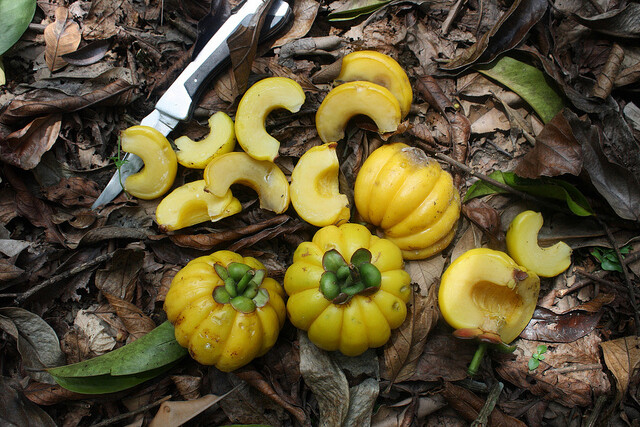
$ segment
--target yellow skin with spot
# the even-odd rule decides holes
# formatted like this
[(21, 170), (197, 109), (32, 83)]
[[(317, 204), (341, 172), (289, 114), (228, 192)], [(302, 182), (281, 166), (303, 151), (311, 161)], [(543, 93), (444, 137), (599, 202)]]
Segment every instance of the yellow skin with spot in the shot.
[(265, 277), (261, 287), (269, 292), (269, 300), (267, 304), (250, 313), (237, 312), (230, 304), (220, 304), (213, 299), (213, 291), (217, 286), (225, 286), (213, 267), (216, 263), (226, 267), (232, 262), (243, 263), (254, 269), (266, 269), (256, 258), (242, 256), (230, 251), (222, 250), (207, 256), (197, 258), (188, 263), (174, 278), (165, 300), (164, 307), (168, 320), (175, 326), (175, 338), (180, 345), (188, 349), (192, 358), (203, 365), (212, 365), (222, 371), (229, 372), (244, 366), (257, 357), (264, 355), (275, 343), (286, 318), (283, 287), (272, 278)]
[[(311, 242), (304, 242), (299, 245), (294, 254), (292, 265), (286, 271), (284, 282), (285, 291), (289, 296), (287, 307), (288, 316), (293, 325), (308, 332), (309, 339), (320, 348), (330, 351), (338, 350), (349, 357), (361, 354), (368, 349), (384, 345), (390, 337), (392, 329), (399, 327), (404, 321), (407, 313), (406, 304), (411, 298), (410, 276), (403, 268), (403, 257), (398, 247), (389, 241), (372, 235), (367, 228), (358, 224), (346, 223), (339, 226), (333, 225), (321, 228), (314, 236)], [(360, 248), (367, 248), (372, 254), (371, 263), (379, 269), (382, 277), (380, 289), (368, 296), (356, 295), (348, 302), (343, 304), (335, 304), (324, 297), (319, 288), (320, 277), (323, 273), (322, 259), (325, 252), (335, 248), (349, 263), (354, 252)]]
[(152, 127), (139, 125), (130, 127), (121, 132), (121, 144), (122, 150), (139, 156), (144, 161), (144, 166), (141, 171), (128, 177), (124, 183), (124, 188), (128, 193), (137, 198), (149, 200), (159, 197), (166, 193), (172, 187), (177, 171), (177, 159), (174, 151), (165, 136)]
[(354, 196), (356, 207), (363, 220), (378, 227), (385, 237), (399, 246), (405, 259), (420, 259), (429, 257), (445, 249), (453, 239), (461, 210), (460, 196), (449, 173), (442, 170), (438, 162), (426, 156), (423, 151), (402, 143), (395, 143), (385, 145), (375, 150), (366, 160), (358, 173), (354, 189)]
[(498, 334), (504, 343), (510, 343), (522, 332), (529, 322), (535, 309), (540, 289), (540, 279), (535, 273), (519, 265), (505, 253), (485, 248), (476, 248), (466, 252), (452, 262), (441, 278), (438, 299), (441, 313), (445, 320), (455, 329), (478, 329), (484, 332)]
[(339, 163), (336, 151), (337, 143), (329, 143), (313, 147), (304, 153), (294, 168), (291, 175), (290, 194), (291, 203), (300, 217), (307, 222), (318, 227), (341, 224), (349, 220), (350, 216), (349, 202), (347, 196), (339, 192)]

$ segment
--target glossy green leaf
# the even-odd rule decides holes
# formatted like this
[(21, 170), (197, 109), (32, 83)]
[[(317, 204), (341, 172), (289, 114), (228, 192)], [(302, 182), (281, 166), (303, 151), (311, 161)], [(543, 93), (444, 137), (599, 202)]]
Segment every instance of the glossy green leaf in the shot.
[(165, 322), (152, 331), (137, 340), (118, 349), (92, 359), (69, 365), (49, 369), (48, 371), (61, 386), (82, 393), (105, 393), (122, 390), (131, 387), (156, 376), (165, 371), (187, 354), (187, 350), (180, 346), (175, 339), (173, 326), (169, 322)]
[(348, 2), (346, 6), (341, 8), (340, 9), (329, 14), (328, 17), (329, 21), (343, 21), (352, 20), (364, 15), (372, 13), (376, 11), (389, 3), (391, 0), (385, 0), (381, 1), (377, 0), (353, 0), (355, 1)]
[(0, 32), (0, 56), (15, 44), (26, 30), (35, 13), (36, 7), (36, 0), (0, 0)]
[[(568, 207), (575, 215), (582, 216), (592, 216), (593, 212), (587, 199), (577, 188), (565, 181), (555, 178), (546, 178), (532, 179), (522, 178), (510, 172), (495, 171), (488, 176), (519, 191), (539, 197), (565, 201)], [(506, 193), (507, 191), (484, 181), (478, 181), (470, 187), (465, 196), (464, 201), (465, 202), (474, 198), (491, 194)]]
[(542, 120), (545, 123), (549, 122), (554, 116), (564, 108), (564, 103), (562, 97), (557, 93), (549, 82), (549, 80), (542, 71), (530, 65), (507, 56), (503, 56), (488, 64), (475, 67), (477, 71), (495, 80), (504, 85), (519, 95), (532, 107)]

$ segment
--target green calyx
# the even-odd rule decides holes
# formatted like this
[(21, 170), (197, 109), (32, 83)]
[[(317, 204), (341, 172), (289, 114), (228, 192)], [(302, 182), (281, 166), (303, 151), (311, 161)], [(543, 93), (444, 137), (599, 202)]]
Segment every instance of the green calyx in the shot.
[(269, 294), (267, 290), (260, 287), (266, 275), (266, 271), (262, 269), (256, 270), (243, 263), (232, 262), (226, 268), (219, 264), (215, 264), (214, 268), (218, 276), (223, 280), (224, 284), (216, 287), (213, 291), (213, 297), (215, 301), (221, 304), (231, 304), (234, 309), (243, 313), (251, 313), (258, 307), (263, 307), (269, 302)]
[(351, 300), (352, 297), (359, 294), (364, 295), (372, 294), (379, 289), (381, 282), (381, 274), (378, 268), (371, 263), (372, 256), (370, 251), (364, 248), (360, 248), (352, 255), (350, 263), (347, 263), (344, 258), (337, 250), (333, 249), (326, 252), (323, 257), (322, 263), (325, 271), (320, 278), (319, 289), (326, 298), (336, 304), (344, 304)]

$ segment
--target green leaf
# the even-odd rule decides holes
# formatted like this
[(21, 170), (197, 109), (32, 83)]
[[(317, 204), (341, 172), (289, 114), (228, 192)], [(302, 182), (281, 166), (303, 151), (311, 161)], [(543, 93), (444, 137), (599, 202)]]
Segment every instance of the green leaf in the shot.
[[(540, 197), (565, 201), (568, 207), (575, 215), (582, 216), (592, 216), (593, 212), (586, 198), (579, 190), (569, 183), (560, 179), (554, 178), (547, 178), (529, 179), (519, 177), (512, 172), (493, 171), (489, 176), (497, 181), (517, 190)], [(469, 188), (464, 198), (464, 203), (472, 199), (478, 197), (491, 194), (506, 193), (506, 191), (484, 181), (478, 181)]]
[[(619, 261), (616, 253), (614, 249), (609, 248), (605, 248), (593, 247), (590, 253), (600, 264), (601, 269), (607, 271), (616, 271), (622, 273), (622, 267)], [(629, 253), (632, 249), (632, 245), (626, 245), (619, 249), (621, 254), (624, 260), (624, 255)]]
[(534, 370), (539, 367), (540, 361), (533, 357), (529, 359), (528, 364), (528, 369), (530, 370)]
[(562, 98), (554, 89), (542, 71), (530, 65), (507, 56), (504, 56), (486, 65), (476, 66), (476, 70), (501, 83), (522, 97), (536, 112), (540, 117), (544, 123), (548, 122), (559, 112), (564, 108), (564, 103)]
[(352, 20), (364, 15), (372, 13), (383, 7), (391, 1), (389, 0), (354, 0), (347, 3), (347, 5), (339, 10), (331, 13), (328, 16), (329, 21), (334, 21), (332, 22)]
[(49, 369), (48, 371), (61, 386), (80, 393), (108, 393), (125, 389), (141, 383), (167, 370), (187, 354), (187, 350), (180, 346), (175, 339), (173, 326), (167, 321), (137, 340), (118, 349), (92, 359), (69, 365)]
[(0, 32), (0, 55), (3, 54), (17, 42), (28, 27), (35, 13), (36, 7), (36, 0), (0, 0)]

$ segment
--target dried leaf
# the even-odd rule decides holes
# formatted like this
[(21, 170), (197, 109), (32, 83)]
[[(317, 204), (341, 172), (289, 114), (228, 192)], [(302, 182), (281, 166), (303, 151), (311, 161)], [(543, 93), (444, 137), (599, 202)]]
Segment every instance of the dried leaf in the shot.
[(606, 366), (613, 374), (616, 380), (617, 386), (618, 398), (621, 399), (626, 393), (632, 377), (640, 365), (640, 337), (634, 336), (630, 336), (600, 343), (603, 353)]
[(349, 399), (349, 388), (347, 380), (344, 374), (332, 359), (328, 353), (318, 348), (310, 342), (305, 332), (299, 331), (298, 336), (300, 351), (300, 370), (307, 386), (311, 390), (318, 402), (320, 419), (319, 426), (325, 427), (342, 425), (348, 413)]
[(42, 190), (44, 197), (53, 202), (59, 203), (66, 207), (72, 207), (77, 206), (86, 207), (90, 207), (94, 200), (99, 196), (100, 192), (98, 185), (95, 181), (80, 177), (72, 177), (68, 178), (64, 177), (54, 186), (44, 187)]
[[(485, 404), (484, 400), (465, 388), (446, 382), (442, 394), (448, 402), (450, 406), (454, 409), (468, 421), (472, 422), (476, 420), (480, 411)], [(491, 413), (489, 417), (489, 422), (492, 427), (526, 427), (526, 424), (519, 420), (503, 413), (497, 406)]]
[(24, 273), (24, 270), (16, 266), (10, 262), (5, 259), (0, 259), (0, 282), (10, 281), (19, 277)]
[(575, 139), (581, 142), (583, 154), (584, 169), (588, 174), (592, 183), (597, 190), (605, 199), (616, 213), (616, 214), (625, 219), (634, 220), (640, 219), (640, 184), (634, 175), (625, 168), (610, 161), (602, 151), (598, 129), (587, 121), (582, 121), (572, 111), (566, 110), (562, 112), (571, 126)]
[(35, 168), (39, 163), (43, 154), (49, 150), (53, 146), (57, 139), (60, 131), (62, 122), (60, 114), (53, 114), (43, 117), (37, 118), (21, 129), (8, 135), (0, 147), (0, 158), (7, 163), (28, 170)]
[(82, 394), (76, 393), (66, 389), (56, 384), (49, 384), (32, 381), (29, 384), (23, 392), (25, 396), (31, 401), (42, 406), (48, 406), (53, 405), (71, 400), (77, 400), (86, 399), (87, 396)]
[(68, 96), (62, 93), (58, 93), (54, 99), (49, 99), (52, 97), (43, 97), (39, 91), (29, 92), (33, 99), (26, 100), (16, 99), (12, 100), (6, 108), (0, 114), (0, 123), (11, 125), (32, 117), (60, 113), (66, 113), (80, 110), (91, 106), (102, 105), (110, 105), (115, 106), (128, 104), (131, 100), (133, 87), (130, 83), (120, 79), (116, 80), (86, 94), (77, 96)]
[[(464, 214), (473, 224), (481, 229), (492, 241), (494, 247), (498, 247), (499, 243), (504, 241), (504, 232), (501, 226), (501, 217), (497, 210), (482, 200), (478, 199), (473, 199), (466, 203), (462, 208)], [(473, 247), (480, 247), (476, 245), (477, 241), (474, 234), (473, 245), (469, 249)]]
[(121, 319), (130, 335), (133, 339), (138, 339), (144, 336), (150, 332), (155, 328), (155, 323), (150, 317), (146, 315), (135, 305), (131, 303), (107, 293), (103, 292), (110, 304), (115, 310), (118, 317)]
[(131, 302), (135, 293), (136, 281), (143, 267), (144, 255), (144, 251), (129, 249), (120, 249), (115, 252), (113, 257), (107, 268), (98, 270), (95, 276), (95, 285), (101, 291), (123, 300)]
[(228, 37), (227, 42), (229, 49), (235, 86), (234, 95), (236, 96), (245, 92), (248, 86), (249, 77), (254, 58), (255, 58), (261, 30), (268, 11), (273, 0), (267, 0), (262, 3), (250, 20), (246, 25), (240, 25), (238, 29)]
[(454, 337), (451, 329), (436, 328), (429, 336), (415, 371), (410, 380), (415, 381), (438, 382), (443, 381), (459, 381), (468, 377), (467, 370), (469, 364), (478, 345), (469, 341), (459, 339)]
[(31, 426), (56, 427), (56, 423), (52, 419), (44, 410), (25, 398), (20, 383), (16, 380), (8, 377), (0, 376), (0, 424), (8, 426)]
[(212, 394), (208, 394), (198, 399), (187, 401), (171, 401), (163, 402), (155, 416), (148, 426), (152, 427), (177, 426), (185, 423), (206, 410), (224, 398), (227, 395), (217, 396)]
[(535, 148), (525, 155), (515, 169), (516, 175), (528, 178), (537, 178), (541, 176), (558, 176), (566, 173), (578, 176), (582, 169), (582, 151), (580, 143), (576, 140), (571, 127), (564, 115), (558, 113), (552, 120), (547, 123), (536, 139)]
[(58, 338), (54, 330), (39, 316), (21, 308), (13, 307), (0, 308), (0, 328), (17, 340), (17, 347), (22, 357), (22, 361), (30, 376), (41, 382), (53, 383), (51, 376), (42, 370), (64, 363), (64, 356), (61, 350)]
[(566, 343), (575, 341), (589, 334), (595, 329), (602, 314), (601, 312), (594, 313), (583, 311), (572, 311), (562, 314), (557, 314), (550, 310), (542, 307), (537, 307), (529, 324), (519, 336), (529, 340), (543, 341), (555, 343), (563, 342)]
[(45, 45), (46, 43), (45, 54), (45, 59), (48, 67), (52, 72), (64, 67), (67, 62), (61, 56), (75, 51), (79, 45), (81, 40), (81, 35), (79, 26), (71, 17), (67, 8), (61, 6), (56, 9), (55, 14), (55, 21), (47, 26), (44, 31)]
[(272, 44), (272, 48), (279, 47), (285, 45), (287, 42), (303, 38), (310, 30), (315, 20), (320, 6), (320, 2), (316, 0), (301, 0), (294, 2), (293, 8), (293, 24), (289, 31)]
[(110, 49), (112, 42), (110, 39), (103, 39), (94, 41), (72, 52), (61, 55), (62, 59), (67, 63), (78, 66), (87, 66), (96, 63), (102, 59)]
[(349, 389), (350, 400), (348, 413), (343, 425), (347, 426), (362, 427), (366, 427), (370, 426), (375, 403), (379, 394), (379, 382), (373, 378), (367, 378), (359, 384)]
[(545, 358), (535, 370), (531, 371), (527, 368), (528, 362), (536, 351), (541, 342), (524, 340), (517, 341), (517, 348), (515, 352), (502, 360), (496, 366), (497, 373), (503, 378), (518, 387), (526, 390), (548, 401), (553, 401), (569, 407), (580, 406), (587, 407), (593, 404), (593, 397), (608, 393), (610, 385), (601, 365), (598, 345), (601, 341), (596, 331), (576, 341), (569, 343), (548, 344), (548, 351), (544, 354)]
[(396, 382), (401, 382), (411, 377), (415, 371), (417, 365), (424, 348), (428, 335), (438, 318), (436, 283), (442, 272), (446, 259), (440, 255), (425, 260), (407, 262), (405, 268), (418, 288), (412, 295), (412, 302), (408, 307), (407, 318), (403, 324), (393, 332), (391, 339), (384, 347), (384, 360), (381, 367), (381, 377), (390, 381), (390, 385)]
[(513, 48), (521, 42), (531, 29), (542, 17), (547, 9), (547, 2), (543, 0), (522, 0), (514, 1), (508, 11), (503, 14), (491, 30), (483, 35), (477, 42), (451, 61), (441, 66), (442, 69), (459, 71), (463, 68), (475, 63), (485, 64), (490, 62), (500, 54)]
[(585, 17), (578, 15), (574, 15), (577, 21), (581, 24), (603, 34), (623, 38), (628, 38), (635, 39), (640, 37), (640, 4), (633, 2), (629, 2), (626, 6), (621, 9), (616, 9), (610, 10), (601, 14), (589, 17)]

